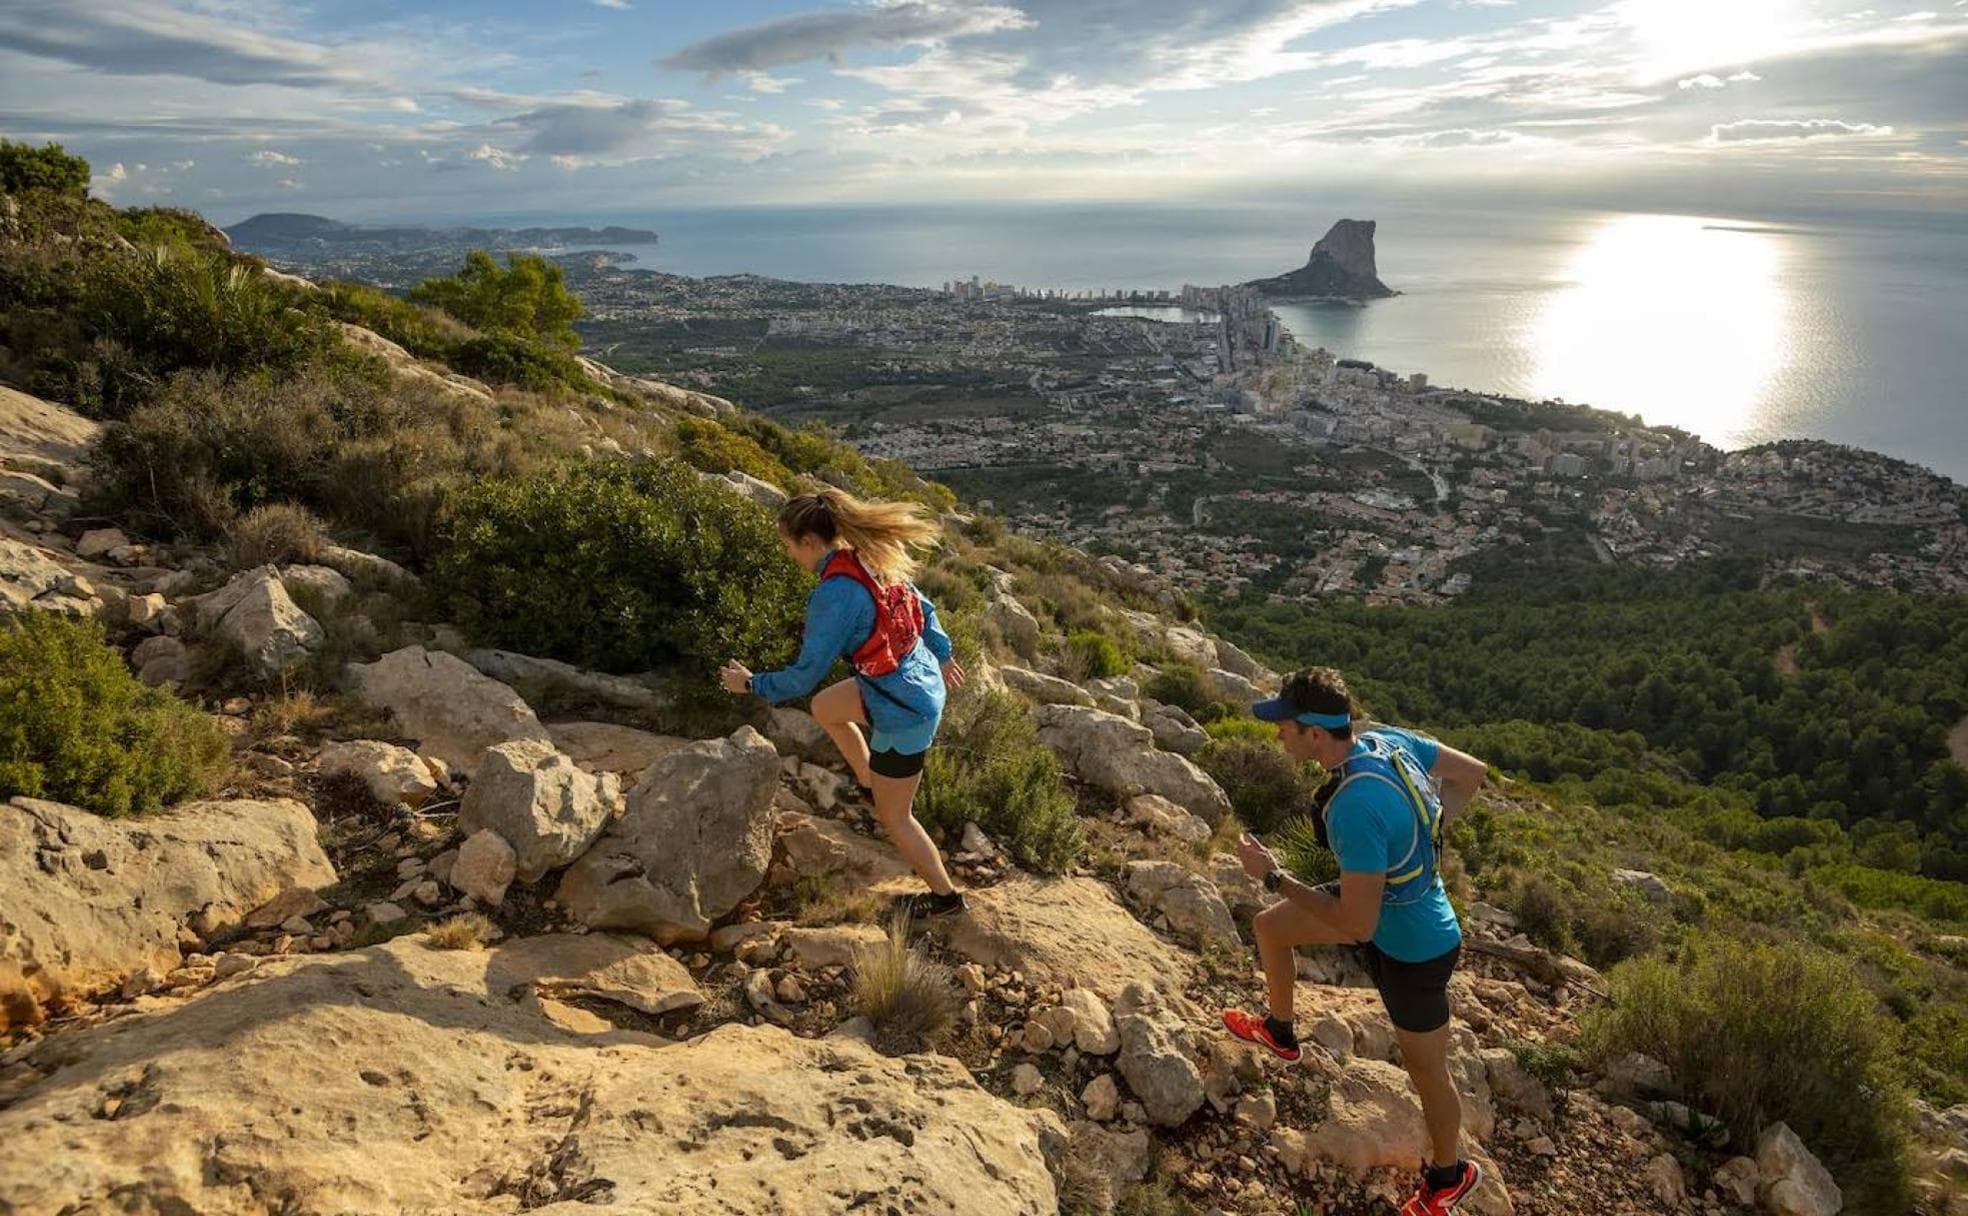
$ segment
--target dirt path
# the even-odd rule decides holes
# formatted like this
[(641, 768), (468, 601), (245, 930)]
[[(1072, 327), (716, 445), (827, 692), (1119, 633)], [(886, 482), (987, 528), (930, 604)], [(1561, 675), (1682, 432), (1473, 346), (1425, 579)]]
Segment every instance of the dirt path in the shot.
[(1964, 717), (1948, 734), (1948, 747), (1950, 755), (1956, 764), (1968, 768), (1968, 717)]
[(1778, 674), (1787, 677), (1793, 677), (1799, 673), (1800, 667), (1796, 655), (1796, 645), (1792, 642), (1779, 647), (1773, 655), (1773, 665)]

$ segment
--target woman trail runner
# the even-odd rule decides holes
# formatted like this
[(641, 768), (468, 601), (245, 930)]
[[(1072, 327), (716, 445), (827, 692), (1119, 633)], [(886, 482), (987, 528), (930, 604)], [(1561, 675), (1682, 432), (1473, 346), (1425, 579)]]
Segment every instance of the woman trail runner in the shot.
[(753, 692), (769, 702), (783, 702), (812, 692), (838, 659), (847, 659), (854, 673), (813, 696), (812, 714), (837, 745), (860, 785), (871, 790), (875, 814), (886, 835), (931, 891), (909, 901), (912, 916), (940, 916), (964, 911), (964, 899), (950, 880), (939, 850), (912, 813), (913, 799), (951, 687), (961, 687), (966, 677), (931, 603), (910, 581), (917, 567), (910, 546), (935, 542), (941, 530), (916, 504), (864, 502), (835, 487), (793, 498), (781, 509), (778, 524), (787, 555), (821, 577), (808, 599), (804, 642), (791, 667), (755, 675), (734, 658), (719, 672), (724, 688), (733, 693)]

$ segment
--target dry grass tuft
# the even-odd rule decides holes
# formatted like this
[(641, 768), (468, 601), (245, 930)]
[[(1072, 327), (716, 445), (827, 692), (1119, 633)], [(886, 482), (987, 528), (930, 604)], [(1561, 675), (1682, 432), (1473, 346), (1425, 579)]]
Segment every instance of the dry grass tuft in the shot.
[(280, 695), (260, 701), (253, 708), (250, 723), (256, 737), (263, 739), (321, 731), (337, 717), (338, 707), (332, 699), (321, 696), (308, 689), (283, 689)]
[(270, 503), (255, 508), (236, 520), (229, 528), (225, 547), (228, 563), (233, 570), (247, 570), (266, 564), (311, 563), (317, 560), (326, 544), (325, 526), (321, 519), (305, 508), (291, 503)]
[(479, 913), (467, 913), (431, 926), (425, 933), (426, 942), (432, 949), (461, 950), (481, 948), (496, 937), (497, 929), (489, 919)]
[(902, 910), (891, 922), (886, 943), (863, 954), (855, 968), (853, 997), (856, 1011), (874, 1023), (876, 1048), (892, 1055), (923, 1050), (942, 1039), (954, 1026), (959, 1004), (950, 969), (929, 959), (923, 952), (910, 948), (907, 912)]

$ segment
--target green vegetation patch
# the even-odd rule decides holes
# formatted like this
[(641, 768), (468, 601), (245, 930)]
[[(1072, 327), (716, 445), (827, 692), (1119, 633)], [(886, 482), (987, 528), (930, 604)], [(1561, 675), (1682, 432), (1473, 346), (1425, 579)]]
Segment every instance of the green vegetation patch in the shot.
[(130, 673), (119, 652), (105, 644), (99, 623), (30, 610), (0, 622), (0, 798), (22, 795), (73, 804), (112, 817), (147, 814), (176, 801), (211, 793), (226, 770), (227, 738), (212, 719), (164, 690), (145, 687)]

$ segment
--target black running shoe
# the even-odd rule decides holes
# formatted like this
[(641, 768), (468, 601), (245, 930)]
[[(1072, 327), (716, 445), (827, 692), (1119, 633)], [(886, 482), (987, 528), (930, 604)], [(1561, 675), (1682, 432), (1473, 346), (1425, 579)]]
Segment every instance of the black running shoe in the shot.
[(906, 908), (911, 920), (933, 919), (964, 913), (967, 908), (964, 896), (959, 890), (945, 894), (925, 893), (902, 896), (895, 902), (898, 909)]

